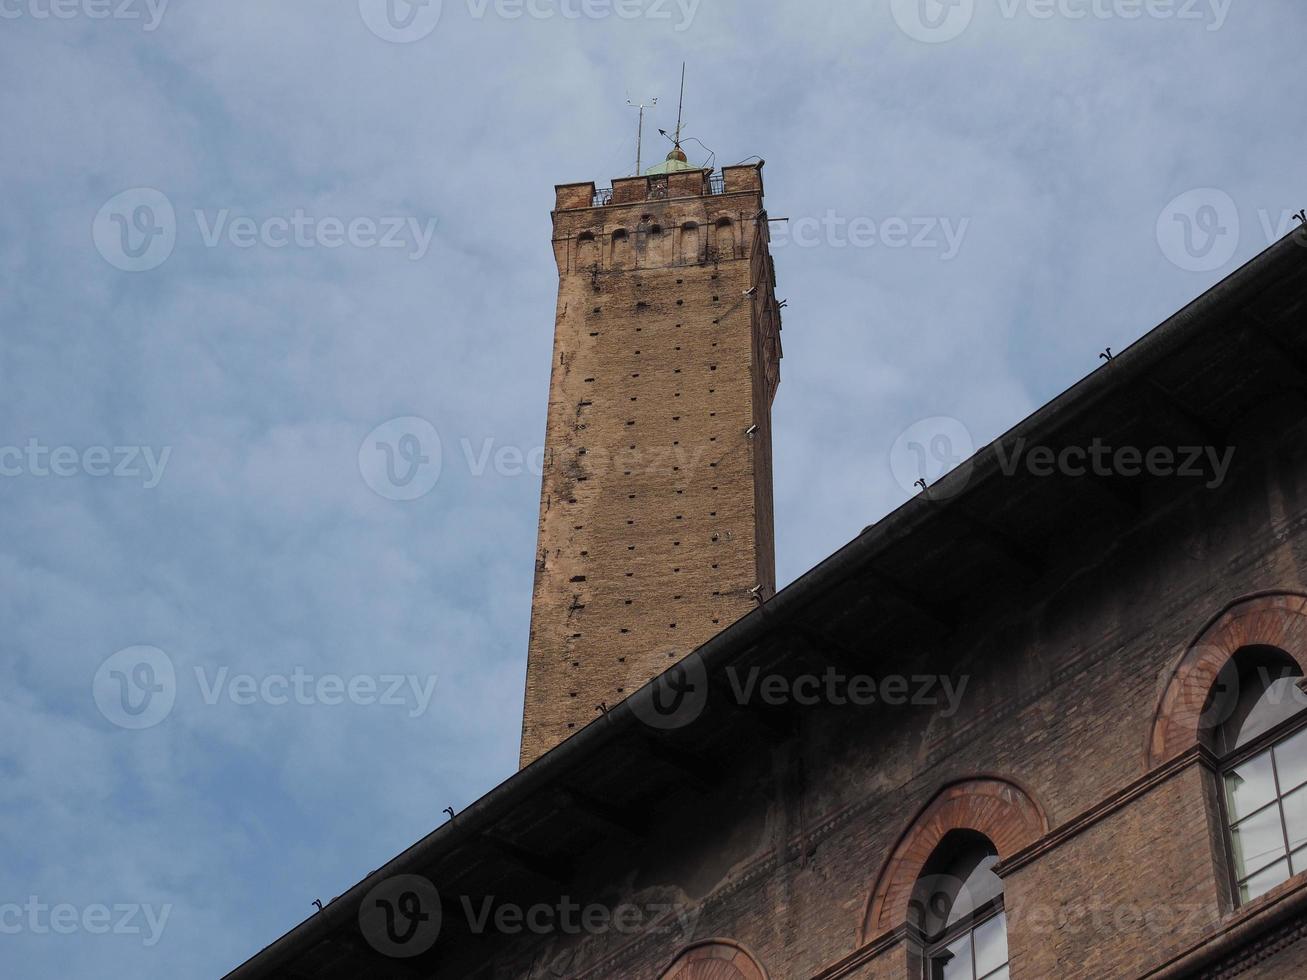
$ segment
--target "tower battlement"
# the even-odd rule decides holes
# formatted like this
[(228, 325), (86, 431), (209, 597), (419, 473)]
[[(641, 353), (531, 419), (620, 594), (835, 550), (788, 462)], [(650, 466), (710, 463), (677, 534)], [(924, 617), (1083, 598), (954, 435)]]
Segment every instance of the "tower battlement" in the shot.
[(765, 161), (724, 167), (719, 177), (709, 168), (694, 169), (664, 174), (614, 178), (609, 188), (599, 190), (593, 181), (556, 185), (556, 212), (688, 197), (704, 197), (718, 194), (741, 193), (763, 193), (762, 169)]
[[(597, 191), (594, 182), (557, 185), (557, 207), (553, 213), (553, 241), (560, 277), (579, 271), (601, 274), (746, 259), (757, 251), (766, 252), (769, 239), (763, 203), (762, 163), (727, 167), (718, 177), (706, 169), (615, 179), (611, 188)], [(769, 294), (774, 280), (769, 256), (761, 278)]]

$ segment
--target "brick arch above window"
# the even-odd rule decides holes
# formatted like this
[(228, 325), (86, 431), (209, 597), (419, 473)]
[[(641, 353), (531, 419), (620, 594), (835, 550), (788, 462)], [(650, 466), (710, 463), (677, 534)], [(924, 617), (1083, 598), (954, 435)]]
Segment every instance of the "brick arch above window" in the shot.
[(667, 970), (660, 976), (660, 980), (768, 980), (767, 973), (753, 956), (741, 945), (731, 940), (715, 939), (694, 944), (681, 952)]
[(1210, 621), (1185, 651), (1169, 674), (1155, 710), (1146, 752), (1146, 766), (1149, 771), (1197, 746), (1200, 736), (1200, 721), (1210, 693), (1221, 671), (1241, 648), (1253, 646), (1277, 647), (1294, 659), (1307, 675), (1307, 595), (1287, 592), (1257, 594), (1234, 601)]
[(952, 783), (941, 790), (910, 824), (898, 841), (883, 866), (868, 902), (860, 940), (864, 944), (906, 924), (913, 890), (928, 860), (946, 835), (955, 830), (971, 830), (984, 835), (995, 847), (1001, 860), (1005, 860), (1048, 834), (1049, 826), (1042, 808), (1022, 789), (1004, 778), (984, 777)]

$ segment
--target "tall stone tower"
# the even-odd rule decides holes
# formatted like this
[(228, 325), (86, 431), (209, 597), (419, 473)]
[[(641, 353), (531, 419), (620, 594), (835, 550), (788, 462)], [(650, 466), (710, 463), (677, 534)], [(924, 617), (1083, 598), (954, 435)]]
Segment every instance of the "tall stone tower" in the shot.
[(600, 703), (612, 707), (775, 592), (770, 409), (779, 380), (780, 321), (763, 199), (762, 164), (725, 167), (721, 175), (689, 166), (679, 148), (647, 175), (614, 180), (611, 191), (597, 192), (593, 183), (559, 185), (553, 219), (553, 244), (560, 278), (547, 428), (521, 753), (523, 767), (597, 717)]

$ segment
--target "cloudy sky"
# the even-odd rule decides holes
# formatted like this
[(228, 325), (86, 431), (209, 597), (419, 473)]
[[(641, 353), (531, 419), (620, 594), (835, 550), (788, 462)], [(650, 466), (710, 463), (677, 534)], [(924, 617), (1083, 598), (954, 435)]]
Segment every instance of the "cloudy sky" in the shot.
[(905, 442), (944, 433), (950, 454), (985, 443), (1087, 373), (1288, 230), (1307, 201), (1300, 67), (1307, 10), (1288, 0), (812, 0), (782, 4), (761, 0), (452, 0), (417, 7), (395, 0), (0, 0), (0, 909), (0, 961), (11, 976), (212, 978), (226, 972), (444, 820), (442, 807), (464, 808), (516, 768), (539, 480), (528, 461), (543, 438), (556, 279), (549, 239), (554, 183), (627, 176), (634, 168), (635, 100), (661, 97), (648, 131), (673, 125), (680, 61), (689, 61), (686, 128), (724, 164), (763, 156), (770, 211), (791, 219), (774, 252), (785, 313), (783, 380), (775, 406), (778, 569), (788, 582), (909, 497)]

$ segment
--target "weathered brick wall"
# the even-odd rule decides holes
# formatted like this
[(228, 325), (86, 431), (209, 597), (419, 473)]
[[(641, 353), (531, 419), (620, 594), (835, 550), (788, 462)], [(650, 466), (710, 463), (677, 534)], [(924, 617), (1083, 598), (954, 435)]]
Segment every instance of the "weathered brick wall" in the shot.
[[(1147, 747), (1162, 688), (1180, 656), (1213, 616), (1236, 598), (1262, 591), (1301, 591), (1307, 583), (1307, 427), (1291, 416), (1237, 434), (1240, 448), (1230, 479), (1218, 490), (1194, 489), (1125, 534), (1096, 535), (1092, 528), (1069, 529), (1056, 571), (957, 631), (939, 655), (969, 680), (960, 709), (952, 718), (931, 707), (821, 708), (804, 713), (801, 739), (769, 752), (760, 747), (730, 780), (704, 798), (667, 806), (658, 836), (637, 852), (616, 843), (589, 871), (626, 902), (669, 901), (694, 914), (691, 927), (637, 936), (549, 937), (550, 952), (566, 954), (554, 976), (654, 978), (689, 941), (726, 936), (751, 951), (774, 978), (905, 978), (909, 956), (895, 937), (863, 936), (862, 927), (878, 873), (914, 815), (952, 782), (990, 775), (1017, 782), (1042, 808), (1052, 831), (1038, 850), (1006, 873), (1014, 980), (1137, 977), (1222, 927), (1238, 914), (1229, 901), (1213, 776), (1195, 754), (1173, 766), (1148, 772)], [(1278, 980), (1304, 976), (1307, 946), (1291, 942), (1246, 975)], [(866, 651), (867, 662), (883, 672), (911, 670), (913, 651)], [(527, 976), (532, 951), (506, 945), (496, 976)]]
[(1291, 945), (1272, 954), (1264, 961), (1253, 966), (1246, 972), (1239, 975), (1242, 980), (1299, 980), (1307, 976), (1307, 940), (1300, 939)]
[(532, 615), (521, 761), (525, 765), (596, 718), (596, 705), (615, 704), (754, 607), (751, 591), (761, 584), (764, 599), (774, 590), (770, 466), (770, 403), (778, 378), (779, 330), (757, 168), (745, 167), (732, 181), (745, 189), (707, 195), (706, 173), (673, 174), (668, 198), (649, 201), (644, 177), (614, 182), (614, 204), (589, 208), (590, 185), (561, 186), (554, 221), (554, 244), (560, 278)]

